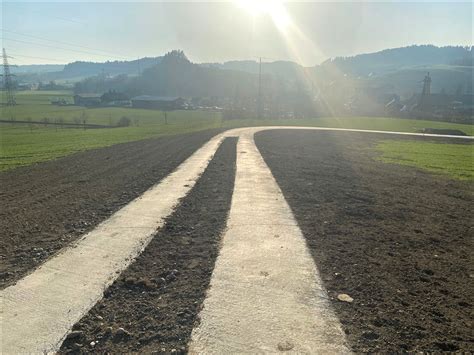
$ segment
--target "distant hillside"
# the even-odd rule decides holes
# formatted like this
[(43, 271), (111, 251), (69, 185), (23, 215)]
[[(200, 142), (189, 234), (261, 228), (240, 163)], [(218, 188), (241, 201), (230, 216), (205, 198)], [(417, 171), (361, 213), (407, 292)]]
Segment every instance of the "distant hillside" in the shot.
[(340, 57), (329, 59), (321, 64), (321, 67), (336, 67), (340, 70), (348, 74), (356, 75), (383, 74), (392, 71), (398, 70), (406, 67), (421, 66), (444, 65), (469, 66), (473, 66), (473, 48), (456, 46), (438, 47), (431, 45), (421, 45), (390, 49), (387, 49), (376, 53), (362, 54), (351, 57)]
[[(428, 71), (432, 76), (432, 93), (444, 92), (449, 94), (458, 93), (472, 93), (473, 71), (473, 48), (457, 47), (437, 47), (429, 45), (389, 49), (374, 53), (358, 55), (351, 57), (329, 59), (320, 65), (312, 67), (305, 67), (289, 61), (262, 62), (262, 92), (270, 99), (280, 102), (287, 98), (301, 97), (305, 94), (314, 97), (324, 96), (326, 101), (332, 101), (336, 107), (351, 101), (353, 97), (365, 93), (371, 96), (377, 96), (384, 100), (395, 95), (405, 99), (421, 92), (422, 80)], [(216, 97), (243, 100), (254, 100), (258, 90), (259, 80), (258, 75), (260, 67), (258, 61), (231, 61), (223, 63), (210, 63), (196, 64), (189, 61), (182, 51), (173, 51), (166, 56), (129, 61), (118, 61), (101, 63), (83, 62), (75, 62), (67, 65), (60, 71), (17, 75), (22, 81), (26, 76), (33, 82), (54, 80), (58, 83), (68, 82), (68, 86), (77, 81), (75, 91), (84, 93), (93, 92), (101, 93), (111, 89), (128, 92), (131, 96), (143, 94), (194, 97)]]
[(97, 75), (102, 73), (110, 75), (127, 74), (136, 74), (161, 62), (162, 57), (147, 57), (131, 61), (109, 61), (101, 63), (91, 62), (85, 62), (79, 61), (68, 64), (65, 66), (61, 73), (63, 77), (67, 77), (90, 76)]
[[(294, 79), (303, 73), (304, 67), (294, 62), (288, 61), (275, 61), (273, 62), (262, 62), (262, 73), (266, 75), (270, 74), (275, 77), (279, 77), (285, 79)], [(241, 71), (253, 74), (258, 74), (260, 69), (259, 66), (259, 61), (243, 60), (241, 61), (230, 61), (222, 63), (208, 63), (200, 64), (200, 66), (225, 70)]]
[(204, 66), (196, 64), (190, 62), (182, 51), (175, 50), (167, 54), (156, 64), (144, 70), (141, 75), (133, 77), (119, 76), (112, 78), (106, 78), (99, 76), (91, 77), (75, 84), (75, 92), (103, 92), (111, 89), (128, 92), (131, 96), (142, 94), (165, 96), (183, 96), (187, 97), (200, 96), (204, 97), (217, 96), (233, 97), (239, 88), (246, 93), (250, 91), (255, 95), (258, 80), (256, 75), (239, 71), (223, 70), (210, 66)]
[[(286, 61), (266, 62), (262, 63), (262, 74), (272, 76), (276, 81), (280, 79), (287, 82), (308, 82), (308, 77), (319, 87), (334, 85), (352, 86), (352, 91), (360, 87), (367, 87), (378, 88), (388, 93), (395, 93), (405, 97), (421, 91), (421, 81), (429, 70), (433, 79), (432, 86), (433, 92), (445, 91), (451, 93), (461, 89), (465, 92), (472, 92), (473, 56), (474, 52), (472, 48), (456, 46), (438, 47), (431, 45), (421, 45), (382, 50), (378, 52), (358, 55), (350, 57), (338, 57), (327, 60), (320, 65), (306, 68), (294, 62)], [(259, 74), (259, 63), (255, 61), (230, 61), (222, 63), (205, 63), (200, 66), (225, 70), (240, 71), (253, 74)]]
[[(288, 61), (262, 62), (262, 75), (270, 76), (277, 81), (292, 82), (303, 81), (309, 77), (314, 81), (320, 83), (337, 81), (346, 76), (356, 78), (379, 81), (387, 75), (396, 81), (399, 74), (406, 78), (408, 86), (402, 85), (402, 91), (406, 92), (413, 89), (413, 84), (417, 80), (421, 80), (417, 71), (427, 71), (434, 67), (439, 74), (447, 69), (446, 75), (441, 75), (442, 81), (433, 82), (434, 87), (449, 89), (460, 84), (469, 87), (465, 79), (459, 78), (471, 70), (473, 62), (473, 48), (451, 46), (445, 47), (438, 47), (429, 45), (388, 49), (378, 52), (358, 55), (351, 57), (339, 57), (327, 60), (320, 65), (306, 68), (294, 62)], [(76, 61), (65, 66), (57, 65), (37, 65), (21, 66), (11, 69), (19, 75), (19, 79), (24, 82), (47, 82), (51, 80), (62, 81), (74, 81), (102, 74), (113, 76), (121, 74), (135, 75), (157, 65), (162, 61), (163, 57), (154, 57), (130, 61), (114, 61), (102, 63)], [(253, 74), (259, 74), (259, 63), (255, 60), (243, 60), (241, 61), (230, 61), (222, 63), (210, 63), (196, 64), (200, 69), (242, 72)], [(449, 77), (450, 73), (454, 75), (445, 86), (445, 78)], [(412, 74), (413, 83), (408, 83), (411, 79), (410, 74)]]
[[(474, 52), (472, 48), (456, 46), (438, 47), (431, 45), (422, 45), (418, 46), (411, 46), (384, 50), (377, 52), (364, 54), (348, 57), (339, 57), (328, 59), (320, 65), (308, 68), (306, 68), (294, 62), (288, 61), (262, 62), (262, 73), (288, 78), (295, 77), (309, 71), (321, 72), (336, 70), (341, 73), (356, 76), (379, 75), (414, 67), (449, 66), (473, 66), (474, 58)], [(234, 70), (257, 74), (259, 71), (259, 62), (250, 60), (243, 60), (241, 61), (230, 61), (222, 63), (204, 63), (199, 65), (206, 67), (210, 67), (227, 70)]]
[(163, 57), (147, 57), (131, 61), (88, 62), (78, 61), (63, 65), (36, 65), (20, 66), (14, 69), (19, 76), (19, 80), (23, 82), (36, 82), (40, 81), (47, 82), (52, 80), (57, 81), (69, 80), (74, 81), (101, 74), (113, 76), (122, 74), (131, 75), (137, 75), (141, 72), (159, 63)]
[(422, 86), (421, 82), (428, 71), (432, 78), (432, 92), (437, 93), (441, 91), (452, 94), (456, 92), (471, 93), (473, 77), (473, 48), (461, 47), (438, 47), (427, 45), (389, 49), (374, 53), (358, 55), (351, 57), (329, 59), (321, 64), (312, 68), (312, 79), (320, 86), (332, 86), (336, 88), (346, 87), (347, 91), (347, 96), (351, 96), (361, 89), (371, 91), (381, 95), (395, 94), (405, 98), (421, 92)]
[(428, 71), (432, 79), (431, 91), (434, 93), (444, 92), (448, 94), (455, 94), (456, 92), (467, 93), (472, 93), (473, 77), (473, 67), (461, 66), (439, 65), (434, 65), (420, 66), (422, 65), (408, 68), (404, 68), (383, 75), (371, 77), (371, 81), (375, 87), (385, 85), (390, 87), (390, 91), (406, 98), (416, 93), (421, 93), (422, 87), (422, 80)]
[(39, 73), (56, 72), (60, 71), (64, 69), (64, 65), (62, 64), (35, 64), (31, 65), (24, 65), (12, 66), (10, 69), (13, 74), (26, 73)]

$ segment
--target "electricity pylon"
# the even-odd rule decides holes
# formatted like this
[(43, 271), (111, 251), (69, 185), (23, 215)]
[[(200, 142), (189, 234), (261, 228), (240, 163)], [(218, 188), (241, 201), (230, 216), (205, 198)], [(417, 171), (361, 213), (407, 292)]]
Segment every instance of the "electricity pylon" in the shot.
[(4, 89), (6, 92), (6, 105), (9, 106), (15, 106), (16, 102), (14, 92), (14, 87), (13, 83), (12, 78), (14, 75), (10, 73), (10, 67), (8, 61), (8, 56), (7, 56), (5, 48), (3, 48), (3, 67), (4, 71), (3, 78), (3, 83)]

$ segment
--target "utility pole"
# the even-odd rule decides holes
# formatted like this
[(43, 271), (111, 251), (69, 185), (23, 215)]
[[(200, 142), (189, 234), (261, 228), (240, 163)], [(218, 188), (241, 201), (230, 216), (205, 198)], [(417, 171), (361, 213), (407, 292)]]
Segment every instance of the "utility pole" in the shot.
[(3, 53), (2, 51), (3, 59), (3, 66), (4, 70), (3, 79), (4, 88), (6, 91), (6, 99), (7, 97), (6, 104), (8, 106), (15, 106), (16, 102), (14, 94), (14, 87), (12, 79), (13, 74), (10, 73), (10, 67), (8, 61), (8, 56), (7, 56), (5, 48), (3, 48)]
[(257, 107), (257, 111), (258, 119), (261, 119), (262, 117), (262, 111), (263, 106), (262, 99), (262, 59), (263, 58), (259, 57), (259, 83), (258, 90)]

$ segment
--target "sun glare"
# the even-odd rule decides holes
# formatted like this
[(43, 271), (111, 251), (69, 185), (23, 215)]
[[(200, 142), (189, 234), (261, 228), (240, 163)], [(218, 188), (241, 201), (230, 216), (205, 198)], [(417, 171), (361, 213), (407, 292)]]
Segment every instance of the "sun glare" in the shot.
[(261, 16), (269, 16), (279, 30), (284, 30), (288, 27), (291, 22), (289, 15), (282, 1), (276, 0), (235, 0), (236, 4), (240, 7), (244, 9), (254, 17)]

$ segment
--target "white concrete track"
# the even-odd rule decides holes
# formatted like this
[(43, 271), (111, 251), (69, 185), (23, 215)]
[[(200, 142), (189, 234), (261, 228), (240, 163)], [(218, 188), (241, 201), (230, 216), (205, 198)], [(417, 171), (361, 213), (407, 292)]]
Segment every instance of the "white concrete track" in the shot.
[(306, 129), (336, 131), (344, 131), (469, 139), (474, 137), (445, 136), (411, 133), (307, 127), (262, 127), (230, 130), (213, 138), (181, 165), (178, 169), (71, 246), (66, 248), (16, 284), (0, 292), (2, 306), (0, 323), (2, 332), (0, 350), (5, 354), (54, 352), (75, 323), (101, 298), (104, 291), (146, 246), (155, 232), (178, 203), (189, 191), (205, 168), (225, 136), (239, 136), (236, 184), (228, 224), (202, 315), (202, 323), (193, 333), (191, 350), (198, 352), (273, 352), (281, 350), (302, 351), (345, 352), (344, 338), (337, 320), (331, 310), (313, 261), (309, 255), (300, 231), (276, 183), (254, 144), (252, 135), (257, 131), (271, 129)]

